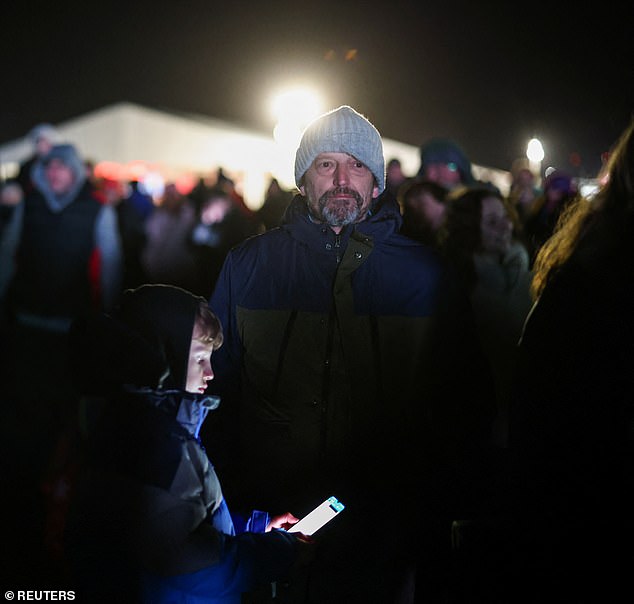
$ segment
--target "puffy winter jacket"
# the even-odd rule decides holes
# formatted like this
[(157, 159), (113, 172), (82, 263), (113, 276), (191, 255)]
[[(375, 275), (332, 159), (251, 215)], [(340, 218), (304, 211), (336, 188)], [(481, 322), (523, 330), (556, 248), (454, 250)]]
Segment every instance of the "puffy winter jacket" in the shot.
[[(396, 203), (384, 202), (363, 222), (344, 228), (338, 236), (327, 226), (312, 222), (302, 197), (293, 199), (283, 226), (247, 240), (229, 253), (209, 304), (225, 326), (225, 346), (214, 354), (215, 388), (222, 387), (223, 405), (218, 421), (223, 430), (202, 432), (208, 448), (214, 449), (220, 435), (229, 435), (212, 456), (228, 466), (222, 482), (236, 500), (263, 509), (281, 509), (283, 502), (297, 513), (306, 510), (324, 495), (336, 494), (341, 498), (376, 497), (375, 482), (379, 475), (387, 490), (409, 488), (408, 483), (421, 483), (430, 468), (449, 463), (486, 434), (492, 403), (489, 375), (477, 343), (470, 304), (434, 251), (397, 233), (402, 222)], [(234, 447), (229, 459), (221, 453)]]

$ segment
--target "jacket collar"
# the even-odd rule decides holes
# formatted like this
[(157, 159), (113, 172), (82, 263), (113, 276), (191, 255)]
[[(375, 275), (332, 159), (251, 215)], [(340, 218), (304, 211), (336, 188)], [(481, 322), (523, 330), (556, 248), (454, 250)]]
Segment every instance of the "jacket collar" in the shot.
[[(365, 220), (359, 223), (343, 228), (338, 238), (340, 246), (345, 246), (352, 232), (356, 231), (372, 238), (375, 242), (386, 239), (399, 231), (402, 224), (402, 220), (398, 204), (390, 198), (379, 197), (376, 201)], [(302, 195), (296, 195), (289, 205), (283, 219), (282, 228), (290, 232), (293, 237), (319, 250), (324, 250), (324, 242), (337, 240), (337, 235), (326, 225), (314, 222), (309, 215), (306, 200)]]
[(155, 390), (148, 388), (136, 388), (129, 385), (124, 388), (128, 393), (139, 396), (151, 406), (163, 411), (185, 429), (189, 434), (198, 440), (201, 427), (209, 412), (217, 409), (220, 403), (220, 397), (212, 395), (191, 393), (180, 390)]

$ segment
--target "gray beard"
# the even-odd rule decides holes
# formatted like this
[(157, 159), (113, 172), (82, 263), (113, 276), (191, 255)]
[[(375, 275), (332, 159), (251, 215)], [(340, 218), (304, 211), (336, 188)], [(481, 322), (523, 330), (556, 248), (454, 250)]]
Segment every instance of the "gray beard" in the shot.
[[(324, 222), (331, 226), (343, 226), (354, 223), (359, 221), (360, 215), (360, 209), (363, 203), (362, 197), (355, 191), (342, 187), (328, 192), (321, 196), (318, 203), (321, 213), (321, 217)], [(345, 203), (338, 202), (334, 203), (330, 202), (330, 196), (339, 193), (353, 194), (356, 203)]]

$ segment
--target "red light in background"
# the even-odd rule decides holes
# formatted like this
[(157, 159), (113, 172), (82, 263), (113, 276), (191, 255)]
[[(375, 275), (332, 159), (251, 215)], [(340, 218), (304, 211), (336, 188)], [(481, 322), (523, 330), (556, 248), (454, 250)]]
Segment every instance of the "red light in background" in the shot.
[(103, 161), (97, 163), (94, 167), (93, 171), (95, 178), (117, 181), (122, 180), (124, 173), (123, 165), (115, 162)]
[(188, 195), (193, 189), (196, 183), (196, 179), (193, 174), (181, 174), (175, 179), (174, 183), (177, 190), (181, 195)]
[(140, 160), (129, 162), (126, 166), (126, 179), (132, 181), (142, 181), (149, 171), (148, 165), (146, 161)]

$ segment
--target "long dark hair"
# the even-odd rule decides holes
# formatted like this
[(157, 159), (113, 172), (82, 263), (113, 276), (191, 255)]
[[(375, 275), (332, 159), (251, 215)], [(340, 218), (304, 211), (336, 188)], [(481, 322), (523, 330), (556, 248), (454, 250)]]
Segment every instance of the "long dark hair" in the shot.
[(618, 250), (620, 245), (632, 245), (634, 217), (634, 115), (628, 126), (619, 138), (610, 155), (606, 167), (605, 174), (601, 179), (604, 183), (596, 195), (590, 200), (580, 197), (567, 208), (559, 219), (553, 236), (542, 246), (535, 261), (532, 288), (533, 297), (537, 298), (549, 282), (556, 277), (561, 268), (573, 259), (588, 270), (601, 269), (603, 260), (612, 252)]
[(468, 291), (472, 291), (477, 282), (477, 275), (474, 262), (474, 253), (480, 250), (482, 245), (481, 232), (482, 203), (485, 198), (494, 197), (502, 202), (514, 225), (514, 230), (518, 223), (517, 214), (501, 193), (496, 189), (482, 185), (478, 185), (458, 190), (449, 196), (447, 217), (439, 235), (442, 250), (445, 256), (454, 266)]

